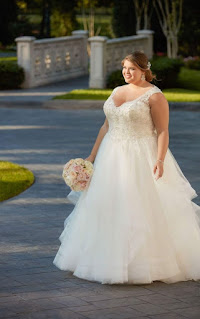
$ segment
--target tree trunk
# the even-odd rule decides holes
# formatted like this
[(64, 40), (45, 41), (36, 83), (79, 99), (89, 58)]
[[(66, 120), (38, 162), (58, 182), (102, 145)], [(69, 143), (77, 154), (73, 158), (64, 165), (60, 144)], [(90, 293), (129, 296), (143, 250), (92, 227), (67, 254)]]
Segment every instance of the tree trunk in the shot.
[[(169, 58), (175, 58), (177, 57), (178, 49), (178, 33), (180, 29), (182, 17), (182, 6), (183, 0), (179, 0), (177, 3), (175, 0), (163, 0), (165, 1), (158, 0), (154, 0), (154, 4), (158, 17), (162, 30), (167, 39), (167, 54)], [(171, 7), (170, 5), (171, 2)]]
[(50, 2), (47, 0), (43, 0), (43, 5), (42, 18), (40, 32), (40, 36), (43, 38), (49, 38), (51, 36), (50, 23), (50, 14), (51, 16), (50, 9)]
[(85, 11), (84, 2), (82, 5), (82, 11), (81, 9), (82, 13), (82, 18), (84, 30), (88, 31), (86, 30), (88, 30), (87, 21), (85, 13)]
[(172, 41), (172, 58), (177, 58), (178, 48), (178, 40), (177, 36), (173, 36)]
[(141, 17), (139, 16), (137, 16), (136, 29), (136, 31), (141, 30)]
[(171, 41), (171, 38), (168, 34), (167, 39), (167, 56), (170, 58), (172, 58)]
[(148, 29), (150, 26), (150, 15), (148, 14), (149, 4), (149, 0), (146, 0), (144, 3), (144, 29)]

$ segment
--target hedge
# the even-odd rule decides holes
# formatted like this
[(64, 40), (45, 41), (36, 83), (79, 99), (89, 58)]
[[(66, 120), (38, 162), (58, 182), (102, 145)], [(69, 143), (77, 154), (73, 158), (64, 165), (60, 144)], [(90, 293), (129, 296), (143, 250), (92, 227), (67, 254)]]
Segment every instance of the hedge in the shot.
[(16, 89), (21, 87), (19, 86), (23, 83), (24, 79), (24, 71), (22, 67), (18, 66), (18, 64), (14, 61), (0, 61), (0, 89)]
[(151, 61), (152, 66), (151, 68), (152, 72), (156, 75), (156, 80), (153, 80), (153, 83), (157, 85), (160, 89), (171, 88), (176, 87), (178, 83), (178, 75), (182, 66), (184, 65), (181, 59), (172, 59), (165, 57), (161, 57), (163, 58), (158, 58)]

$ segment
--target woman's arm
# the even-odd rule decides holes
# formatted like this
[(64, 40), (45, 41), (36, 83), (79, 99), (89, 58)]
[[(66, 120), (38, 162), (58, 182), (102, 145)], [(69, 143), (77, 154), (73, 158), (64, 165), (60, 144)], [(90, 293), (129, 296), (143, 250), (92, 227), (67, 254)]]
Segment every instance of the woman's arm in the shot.
[(107, 118), (106, 118), (103, 125), (102, 125), (100, 129), (94, 145), (92, 149), (91, 153), (85, 160), (91, 161), (93, 163), (95, 159), (96, 155), (102, 140), (106, 133), (107, 133), (109, 126)]
[(168, 148), (169, 142), (169, 133), (168, 129), (169, 123), (169, 107), (168, 103), (166, 99), (162, 93), (156, 93), (158, 94), (153, 94), (150, 98), (149, 102), (151, 109), (151, 113), (152, 117), (157, 133), (158, 137), (158, 141), (157, 160), (154, 166), (153, 170), (154, 174), (157, 172), (157, 179), (161, 177), (162, 177), (164, 170), (163, 168), (165, 156)]

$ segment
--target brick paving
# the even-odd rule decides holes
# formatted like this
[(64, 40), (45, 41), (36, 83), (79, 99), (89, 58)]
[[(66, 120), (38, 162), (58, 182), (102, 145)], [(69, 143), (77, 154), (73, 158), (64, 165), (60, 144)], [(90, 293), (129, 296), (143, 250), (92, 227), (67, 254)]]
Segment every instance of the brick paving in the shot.
[[(146, 318), (155, 319), (200, 318), (200, 282), (189, 281), (172, 284), (166, 284), (161, 282), (145, 285), (106, 285), (77, 278), (70, 272), (64, 272), (57, 269), (52, 263), (54, 257), (60, 244), (58, 238), (63, 228), (65, 219), (73, 209), (73, 205), (69, 204), (66, 199), (68, 190), (62, 180), (61, 175), (63, 164), (73, 157), (86, 157), (89, 153), (99, 128), (104, 119), (103, 110), (63, 110), (0, 108), (0, 160), (9, 160), (26, 166), (34, 172), (36, 179), (34, 185), (22, 194), (10, 200), (0, 203), (0, 232), (1, 236), (0, 259), (0, 318), (19, 319), (77, 319), (81, 318), (100, 319), (142, 319)], [(199, 163), (200, 151), (199, 147), (200, 133), (200, 112), (172, 111), (170, 115), (170, 148), (187, 178), (200, 195), (200, 168)], [(198, 197), (193, 201), (200, 204)]]

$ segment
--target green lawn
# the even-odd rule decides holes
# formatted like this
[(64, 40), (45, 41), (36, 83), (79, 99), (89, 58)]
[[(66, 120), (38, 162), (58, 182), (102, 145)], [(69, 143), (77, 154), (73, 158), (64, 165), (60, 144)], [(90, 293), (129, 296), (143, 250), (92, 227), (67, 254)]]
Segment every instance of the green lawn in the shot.
[[(74, 90), (66, 94), (54, 97), (54, 99), (78, 99), (99, 100), (106, 100), (111, 93), (113, 91), (109, 89), (102, 89), (104, 90), (98, 89), (86, 89), (84, 90)], [(200, 102), (200, 92), (193, 90), (189, 90), (178, 88), (175, 88), (171, 89), (166, 89), (162, 91), (169, 102)]]
[(8, 62), (6, 61), (12, 61), (17, 62), (17, 57), (0, 57), (0, 63), (1, 61), (6, 62), (4, 61)]
[(2, 201), (10, 198), (19, 194), (25, 190), (33, 184), (34, 180), (34, 176), (32, 172), (25, 168), (16, 164), (8, 162), (2, 161), (0, 161), (0, 201)]
[(110, 89), (77, 89), (63, 95), (57, 96), (52, 99), (83, 99), (100, 100), (106, 100), (111, 93), (113, 91)]
[(166, 98), (169, 102), (200, 102), (200, 92), (199, 92), (195, 90), (190, 90), (179, 88), (174, 88), (170, 89), (167, 89), (163, 90), (163, 92)]

